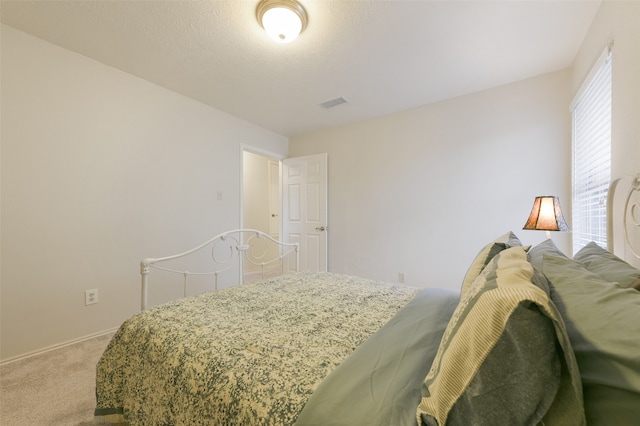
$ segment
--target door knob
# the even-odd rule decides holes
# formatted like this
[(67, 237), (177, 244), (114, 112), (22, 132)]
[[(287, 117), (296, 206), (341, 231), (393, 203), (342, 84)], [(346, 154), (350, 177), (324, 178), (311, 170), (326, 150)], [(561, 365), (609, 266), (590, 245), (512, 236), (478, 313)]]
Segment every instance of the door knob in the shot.
[(324, 226), (320, 226), (322, 227), (318, 227), (314, 228), (318, 231), (322, 231), (321, 232), (326, 230), (327, 228)]

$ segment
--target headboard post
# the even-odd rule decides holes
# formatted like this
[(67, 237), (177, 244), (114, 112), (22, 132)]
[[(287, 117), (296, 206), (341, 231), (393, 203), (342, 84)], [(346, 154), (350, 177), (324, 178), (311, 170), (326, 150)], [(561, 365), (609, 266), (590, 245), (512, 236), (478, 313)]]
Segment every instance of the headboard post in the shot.
[(150, 271), (150, 266), (154, 261), (154, 259), (145, 259), (140, 262), (141, 286), (141, 309), (143, 312), (146, 308), (147, 304), (148, 275)]
[(614, 231), (615, 233), (614, 224), (614, 205), (615, 193), (621, 179), (616, 179), (611, 182), (607, 195), (606, 213), (607, 215), (607, 248), (609, 252), (614, 253), (615, 248), (614, 243)]

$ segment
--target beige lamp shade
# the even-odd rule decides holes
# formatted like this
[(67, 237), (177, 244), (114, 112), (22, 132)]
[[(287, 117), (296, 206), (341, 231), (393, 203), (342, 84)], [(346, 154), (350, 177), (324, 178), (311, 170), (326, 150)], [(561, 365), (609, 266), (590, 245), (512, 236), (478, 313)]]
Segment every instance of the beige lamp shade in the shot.
[(557, 231), (569, 232), (570, 230), (563, 216), (560, 205), (559, 198), (555, 196), (540, 196), (535, 198), (535, 200), (529, 217), (523, 228), (526, 230), (534, 230)]

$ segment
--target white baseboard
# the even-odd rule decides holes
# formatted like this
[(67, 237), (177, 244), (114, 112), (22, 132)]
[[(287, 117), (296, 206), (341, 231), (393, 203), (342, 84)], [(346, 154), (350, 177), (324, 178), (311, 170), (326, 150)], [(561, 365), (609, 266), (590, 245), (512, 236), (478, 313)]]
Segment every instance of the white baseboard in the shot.
[(0, 367), (11, 363), (29, 358), (62, 348), (71, 345), (95, 338), (99, 337), (113, 333), (117, 331), (118, 327), (112, 329), (96, 333), (50, 346), (24, 354), (12, 357), (5, 360), (0, 360)]

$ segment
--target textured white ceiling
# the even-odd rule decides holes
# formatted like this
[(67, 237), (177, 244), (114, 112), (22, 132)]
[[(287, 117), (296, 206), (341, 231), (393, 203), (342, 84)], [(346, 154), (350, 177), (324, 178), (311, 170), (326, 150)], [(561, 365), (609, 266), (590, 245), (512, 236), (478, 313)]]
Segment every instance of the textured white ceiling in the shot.
[[(570, 66), (602, 0), (503, 0), (393, 1), (300, 0), (309, 15), (308, 28), (291, 44), (277, 44), (270, 40), (256, 21), (255, 10), (258, 1), (220, 0), (54, 1), (2, 0), (0, 12), (3, 23), (200, 101), (216, 108), (283, 135), (291, 136), (376, 117), (543, 74)], [(342, 96), (349, 102), (330, 109), (323, 108), (319, 104)]]

